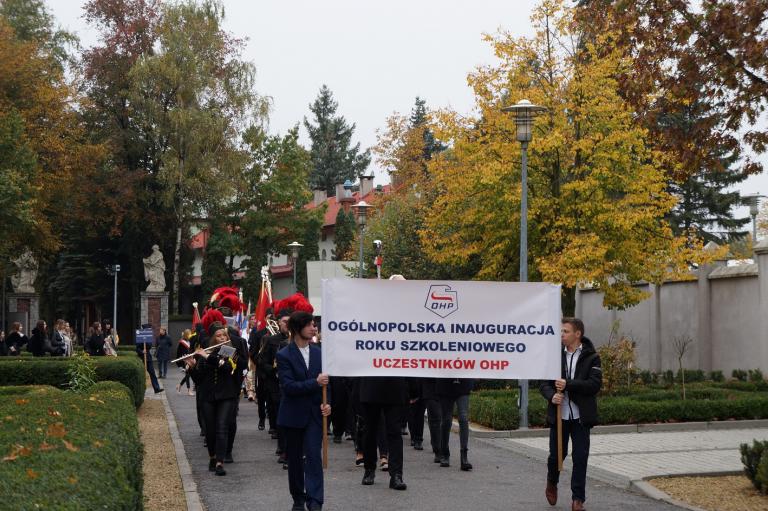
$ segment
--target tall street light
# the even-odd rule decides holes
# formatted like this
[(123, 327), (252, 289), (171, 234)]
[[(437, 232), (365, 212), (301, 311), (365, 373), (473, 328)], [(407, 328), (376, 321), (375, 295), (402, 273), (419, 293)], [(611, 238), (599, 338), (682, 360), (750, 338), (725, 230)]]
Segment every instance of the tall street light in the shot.
[(119, 264), (114, 264), (116, 265), (111, 265), (106, 268), (109, 274), (114, 276), (113, 304), (112, 329), (112, 334), (115, 335), (117, 334), (117, 300), (118, 278), (118, 273), (120, 272), (121, 268)]
[(757, 223), (756, 221), (759, 210), (760, 199), (764, 197), (764, 196), (757, 194), (750, 194), (742, 197), (745, 202), (750, 208), (750, 214), (752, 218), (753, 234), (752, 241), (753, 239), (753, 244), (757, 242)]
[[(533, 126), (535, 117), (547, 111), (546, 107), (535, 105), (524, 99), (514, 105), (501, 108), (503, 112), (510, 112), (514, 115), (516, 127), (516, 139), (521, 143), (522, 159), (521, 215), (520, 232), (520, 282), (528, 282), (528, 273), (527, 260), (528, 256), (527, 237), (527, 152), (528, 144), (532, 138)], [(528, 380), (519, 380), (520, 388), (520, 413), (519, 428), (528, 429)]]
[(360, 227), (359, 242), (359, 278), (363, 278), (363, 243), (367, 212), (373, 206), (361, 200), (353, 206), (357, 210), (358, 222)]
[(293, 292), (296, 293), (297, 291), (297, 268), (298, 264), (299, 250), (303, 245), (295, 241), (287, 245), (291, 249), (293, 268)]

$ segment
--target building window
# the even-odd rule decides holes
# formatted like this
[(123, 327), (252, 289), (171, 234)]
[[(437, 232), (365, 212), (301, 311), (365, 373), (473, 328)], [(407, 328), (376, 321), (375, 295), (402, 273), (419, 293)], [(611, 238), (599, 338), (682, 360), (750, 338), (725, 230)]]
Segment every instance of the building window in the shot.
[(326, 249), (322, 249), (321, 258), (323, 261), (327, 260), (327, 254)]

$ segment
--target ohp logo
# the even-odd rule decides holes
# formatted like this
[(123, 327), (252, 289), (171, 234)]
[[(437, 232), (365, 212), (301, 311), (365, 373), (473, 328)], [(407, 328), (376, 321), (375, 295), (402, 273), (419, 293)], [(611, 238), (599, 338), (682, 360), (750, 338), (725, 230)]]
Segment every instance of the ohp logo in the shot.
[(425, 304), (425, 308), (443, 318), (458, 310), (458, 301), (457, 292), (451, 290), (450, 286), (444, 285), (431, 285), (428, 294)]

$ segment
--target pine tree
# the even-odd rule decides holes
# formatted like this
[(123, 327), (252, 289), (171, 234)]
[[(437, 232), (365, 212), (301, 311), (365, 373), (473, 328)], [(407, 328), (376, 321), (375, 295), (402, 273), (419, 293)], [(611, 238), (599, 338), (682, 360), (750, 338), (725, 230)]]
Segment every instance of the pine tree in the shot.
[(344, 208), (340, 208), (337, 214), (334, 233), (335, 247), (333, 251), (333, 259), (337, 261), (342, 261), (349, 260), (352, 255), (352, 246), (355, 235), (355, 218), (351, 211), (345, 214)]
[(314, 125), (305, 116), (304, 123), (312, 142), (311, 149), (312, 170), (310, 177), (310, 184), (313, 189), (325, 189), (329, 197), (335, 195), (335, 185), (343, 182), (348, 179), (353, 181), (365, 171), (370, 162), (370, 149), (360, 153), (360, 143), (351, 146), (351, 141), (356, 125), (348, 125), (343, 116), (336, 116), (338, 105), (328, 87), (323, 85), (317, 98), (309, 107), (314, 116)]
[(446, 149), (446, 146), (436, 139), (432, 130), (427, 126), (428, 118), (425, 100), (417, 96), (409, 120), (410, 126), (412, 130), (420, 130), (423, 143), (422, 158), (425, 162), (431, 160), (433, 155)]

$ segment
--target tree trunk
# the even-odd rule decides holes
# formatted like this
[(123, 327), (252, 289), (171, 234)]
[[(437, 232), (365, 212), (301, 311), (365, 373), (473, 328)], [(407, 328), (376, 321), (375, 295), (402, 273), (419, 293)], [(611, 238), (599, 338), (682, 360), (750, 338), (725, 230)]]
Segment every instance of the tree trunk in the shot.
[(174, 255), (173, 276), (173, 287), (172, 291), (173, 295), (172, 306), (172, 314), (179, 314), (180, 294), (180, 281), (179, 277), (180, 269), (181, 241), (182, 243), (182, 223), (179, 219), (177, 227)]

